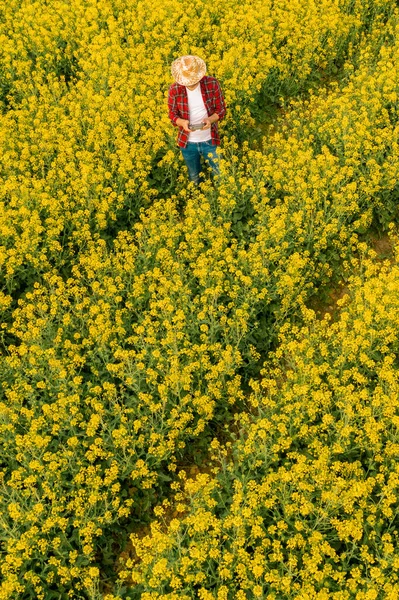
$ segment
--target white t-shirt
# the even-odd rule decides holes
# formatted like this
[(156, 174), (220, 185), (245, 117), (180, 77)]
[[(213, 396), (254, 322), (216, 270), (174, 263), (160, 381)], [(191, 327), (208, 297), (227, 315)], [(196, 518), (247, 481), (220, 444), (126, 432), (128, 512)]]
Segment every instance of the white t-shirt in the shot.
[[(194, 90), (190, 90), (186, 87), (188, 99), (189, 117), (189, 122), (193, 124), (198, 124), (202, 122), (204, 118), (209, 117), (202, 96), (200, 83)], [(210, 128), (203, 131), (199, 130), (191, 132), (188, 139), (189, 142), (200, 142), (212, 139)]]

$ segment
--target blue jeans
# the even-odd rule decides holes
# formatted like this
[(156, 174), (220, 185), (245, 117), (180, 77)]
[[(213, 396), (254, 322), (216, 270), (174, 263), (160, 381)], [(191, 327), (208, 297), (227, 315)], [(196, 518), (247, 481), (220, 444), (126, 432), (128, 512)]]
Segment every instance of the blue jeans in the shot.
[(186, 147), (181, 149), (184, 160), (187, 167), (190, 181), (192, 181), (197, 185), (200, 183), (202, 170), (201, 157), (208, 161), (214, 175), (219, 175), (220, 173), (218, 161), (220, 160), (216, 152), (217, 146), (212, 144), (211, 140), (207, 141), (201, 142), (188, 142)]

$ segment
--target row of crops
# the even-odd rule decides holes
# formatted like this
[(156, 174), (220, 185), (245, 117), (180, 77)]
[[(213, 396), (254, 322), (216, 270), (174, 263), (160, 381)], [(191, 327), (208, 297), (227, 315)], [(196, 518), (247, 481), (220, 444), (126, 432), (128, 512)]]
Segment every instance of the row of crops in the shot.
[(145, 535), (132, 534), (131, 558), (125, 558), (121, 577), (132, 585), (137, 584), (136, 597), (178, 599), (282, 598), (397, 599), (399, 589), (398, 522), (399, 462), (399, 382), (398, 369), (399, 331), (399, 265), (387, 265), (377, 276), (374, 261), (368, 259), (360, 269), (362, 276), (352, 278), (348, 292), (341, 304), (340, 318), (334, 323), (316, 320), (312, 311), (302, 327), (283, 329), (279, 349), (262, 372), (262, 380), (253, 384), (246, 411), (235, 415), (234, 434), (228, 443), (211, 442), (209, 466), (194, 477), (189, 471), (181, 471), (172, 501), (167, 499), (155, 509), (155, 518)]
[[(288, 1), (202, 0), (190, 6), (178, 0), (142, 0), (130, 6), (120, 0), (0, 1), (0, 524), (1, 556), (0, 599), (58, 599), (226, 600), (279, 599), (358, 600), (396, 599), (399, 593), (397, 541), (398, 433), (398, 268), (396, 262), (376, 262), (366, 241), (371, 230), (396, 232), (399, 171), (398, 118), (399, 12), (393, 0)], [(186, 53), (203, 55), (210, 73), (220, 79), (229, 113), (220, 128), (223, 137), (221, 175), (216, 187), (210, 180), (195, 190), (189, 184), (165, 106), (172, 59)], [(311, 309), (344, 277), (349, 289), (334, 323)]]

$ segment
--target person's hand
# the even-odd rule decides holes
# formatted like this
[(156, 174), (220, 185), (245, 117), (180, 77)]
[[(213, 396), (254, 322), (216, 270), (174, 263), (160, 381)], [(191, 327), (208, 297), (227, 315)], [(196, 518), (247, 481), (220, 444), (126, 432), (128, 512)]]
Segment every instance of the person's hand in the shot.
[(191, 131), (189, 128), (189, 120), (187, 120), (179, 118), (179, 119), (176, 120), (176, 123), (179, 127), (183, 128), (186, 132), (190, 133)]
[(203, 120), (204, 125), (202, 129), (203, 130), (211, 129), (210, 128), (212, 123), (209, 117), (208, 117), (204, 119)]

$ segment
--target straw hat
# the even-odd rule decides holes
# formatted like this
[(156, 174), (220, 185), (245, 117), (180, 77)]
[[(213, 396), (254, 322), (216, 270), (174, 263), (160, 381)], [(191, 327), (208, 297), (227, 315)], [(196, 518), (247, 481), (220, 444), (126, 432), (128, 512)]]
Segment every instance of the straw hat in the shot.
[(172, 63), (171, 68), (172, 74), (176, 82), (185, 86), (191, 86), (196, 84), (202, 79), (206, 72), (206, 64), (200, 57), (193, 55), (187, 55), (178, 58)]

